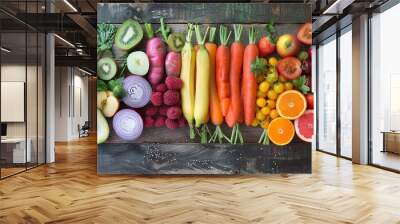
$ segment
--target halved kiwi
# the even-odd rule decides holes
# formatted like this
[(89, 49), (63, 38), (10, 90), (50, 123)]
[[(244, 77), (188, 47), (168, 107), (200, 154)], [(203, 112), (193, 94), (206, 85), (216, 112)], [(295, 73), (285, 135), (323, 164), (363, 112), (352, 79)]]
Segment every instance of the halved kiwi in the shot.
[(171, 51), (180, 52), (182, 49), (185, 43), (185, 36), (182, 34), (184, 33), (176, 32), (171, 34), (168, 37), (167, 43), (169, 48)]
[(123, 24), (119, 26), (115, 36), (115, 45), (122, 50), (128, 51), (134, 47), (142, 40), (143, 36), (143, 30), (139, 23), (136, 21), (132, 19), (127, 19)]
[(111, 80), (117, 73), (117, 67), (116, 63), (112, 58), (108, 57), (102, 57), (97, 63), (97, 74), (100, 79), (105, 80)]

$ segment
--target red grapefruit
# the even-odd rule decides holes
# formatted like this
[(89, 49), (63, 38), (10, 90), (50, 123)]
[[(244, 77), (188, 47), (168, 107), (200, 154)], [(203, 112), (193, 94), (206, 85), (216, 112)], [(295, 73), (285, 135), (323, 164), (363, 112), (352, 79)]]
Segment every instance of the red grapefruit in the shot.
[(298, 137), (304, 141), (308, 142), (312, 142), (312, 139), (314, 127), (314, 115), (313, 110), (306, 110), (306, 111), (302, 116), (295, 120), (294, 125), (295, 123), (295, 130)]

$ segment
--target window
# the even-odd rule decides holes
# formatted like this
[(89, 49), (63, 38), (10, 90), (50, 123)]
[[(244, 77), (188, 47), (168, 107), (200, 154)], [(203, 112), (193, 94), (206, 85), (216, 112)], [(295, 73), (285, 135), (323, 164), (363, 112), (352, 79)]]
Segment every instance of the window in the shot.
[(370, 104), (370, 121), (371, 155), (371, 161), (373, 164), (397, 170), (400, 170), (400, 104), (399, 98), (400, 92), (400, 72), (398, 56), (398, 52), (400, 52), (400, 45), (396, 44), (400, 38), (400, 32), (393, 27), (398, 27), (398, 21), (400, 21), (400, 5), (397, 5), (379, 14), (374, 15), (371, 19), (371, 81), (370, 85), (371, 89)]
[(336, 36), (333, 36), (320, 45), (318, 49), (318, 97), (317, 102), (318, 106), (318, 130), (317, 134), (318, 136), (317, 149), (332, 153), (336, 153), (336, 138), (337, 134), (336, 121), (336, 78), (337, 74), (336, 69)]
[(352, 158), (352, 37), (351, 26), (350, 26), (341, 31), (340, 42), (340, 154), (345, 157)]

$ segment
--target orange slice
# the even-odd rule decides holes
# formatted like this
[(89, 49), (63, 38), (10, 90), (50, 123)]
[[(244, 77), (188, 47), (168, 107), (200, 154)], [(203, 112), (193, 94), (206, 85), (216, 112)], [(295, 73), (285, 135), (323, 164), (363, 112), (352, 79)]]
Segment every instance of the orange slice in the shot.
[(290, 120), (294, 120), (300, 117), (305, 111), (307, 106), (307, 102), (306, 99), (302, 93), (296, 90), (288, 90), (279, 95), (279, 96), (276, 103), (276, 107), (278, 114), (282, 117)]
[(268, 127), (268, 136), (271, 141), (275, 144), (281, 146), (289, 144), (292, 140), (294, 136), (295, 132), (295, 129), (293, 124), (290, 120), (280, 117), (277, 118), (271, 121)]

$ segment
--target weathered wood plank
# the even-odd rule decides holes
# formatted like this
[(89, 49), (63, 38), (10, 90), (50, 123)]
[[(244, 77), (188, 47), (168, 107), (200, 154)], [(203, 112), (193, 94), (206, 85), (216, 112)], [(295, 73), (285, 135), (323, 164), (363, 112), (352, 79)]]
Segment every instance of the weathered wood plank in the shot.
[[(134, 141), (124, 141), (119, 138), (111, 127), (111, 133), (109, 139), (106, 141), (109, 143), (158, 143), (162, 144), (183, 143), (196, 143), (200, 142), (200, 137), (196, 137), (194, 140), (190, 140), (189, 135), (189, 127), (180, 128), (172, 130), (165, 127), (160, 128), (145, 128), (142, 134), (139, 138)], [(263, 129), (259, 128), (249, 127), (244, 126), (246, 125), (241, 125), (240, 128), (241, 132), (246, 143), (257, 143), (262, 133)], [(220, 126), (227, 137), (230, 137), (232, 129), (225, 125)], [(208, 124), (209, 128), (212, 133), (214, 130), (214, 125)], [(303, 142), (303, 141), (295, 137), (292, 142)]]
[(127, 19), (132, 18), (142, 22), (159, 23), (159, 18), (164, 17), (167, 23), (185, 23), (189, 22), (198, 23), (225, 24), (239, 23), (246, 24), (265, 23), (272, 20), (278, 23), (287, 23), (294, 24), (303, 23), (308, 20), (311, 20), (311, 5), (307, 4), (291, 3), (235, 3), (145, 3), (99, 3), (97, 7), (98, 15), (98, 23), (121, 23)]
[(219, 144), (121, 144), (107, 144), (98, 145), (98, 155), (97, 170), (100, 175), (113, 174), (122, 174), (139, 175), (178, 174), (182, 175), (195, 174), (211, 174), (226, 175), (249, 174), (261, 175), (271, 173), (311, 173), (311, 148), (309, 143), (296, 143), (283, 147), (269, 145), (269, 146), (254, 144), (239, 145)]

